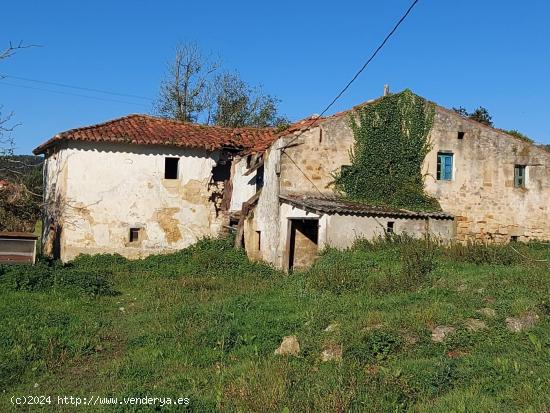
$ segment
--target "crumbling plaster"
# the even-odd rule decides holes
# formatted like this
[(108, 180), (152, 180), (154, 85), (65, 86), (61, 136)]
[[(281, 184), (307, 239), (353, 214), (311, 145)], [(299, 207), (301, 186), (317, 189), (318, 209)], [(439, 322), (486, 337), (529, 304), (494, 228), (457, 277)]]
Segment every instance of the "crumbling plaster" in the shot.
[[(74, 142), (67, 146), (59, 148), (57, 155), (47, 156), (45, 171), (47, 171), (46, 200), (53, 200), (52, 195), (62, 200), (62, 211), (58, 211), (56, 220), (61, 226), (61, 258), (65, 261), (70, 260), (82, 253), (117, 253), (130, 258), (138, 258), (154, 253), (175, 251), (183, 248), (204, 237), (218, 235), (226, 222), (226, 215), (217, 213), (213, 203), (209, 201), (212, 189), (209, 184), (213, 168), (219, 157), (219, 152), (210, 153), (203, 150), (101, 143)], [(180, 157), (177, 180), (164, 180), (164, 167), (165, 157)], [(129, 243), (129, 230), (133, 227), (141, 228), (139, 242)], [(54, 210), (51, 205), (46, 209), (51, 214)]]

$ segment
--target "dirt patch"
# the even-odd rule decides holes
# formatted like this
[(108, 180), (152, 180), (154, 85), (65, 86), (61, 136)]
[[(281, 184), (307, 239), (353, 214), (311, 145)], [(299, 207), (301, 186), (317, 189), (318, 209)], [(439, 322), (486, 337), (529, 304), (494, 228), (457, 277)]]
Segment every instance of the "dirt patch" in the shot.
[(178, 220), (173, 215), (181, 210), (178, 208), (163, 208), (156, 211), (153, 218), (159, 224), (161, 228), (164, 232), (168, 243), (174, 243), (182, 239), (182, 235), (179, 229), (178, 224)]

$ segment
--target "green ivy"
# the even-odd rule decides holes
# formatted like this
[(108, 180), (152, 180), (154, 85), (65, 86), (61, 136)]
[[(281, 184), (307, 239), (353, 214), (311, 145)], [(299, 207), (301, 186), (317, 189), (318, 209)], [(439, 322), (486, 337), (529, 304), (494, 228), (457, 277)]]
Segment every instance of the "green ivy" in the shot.
[(422, 164), (431, 147), (427, 137), (433, 125), (435, 105), (407, 90), (400, 93), (387, 96), (373, 103), (360, 108), (349, 118), (355, 141), (354, 146), (350, 154), (352, 165), (342, 169), (335, 177), (336, 188), (351, 199), (364, 202), (414, 210), (440, 210), (439, 202), (425, 194), (423, 186)]

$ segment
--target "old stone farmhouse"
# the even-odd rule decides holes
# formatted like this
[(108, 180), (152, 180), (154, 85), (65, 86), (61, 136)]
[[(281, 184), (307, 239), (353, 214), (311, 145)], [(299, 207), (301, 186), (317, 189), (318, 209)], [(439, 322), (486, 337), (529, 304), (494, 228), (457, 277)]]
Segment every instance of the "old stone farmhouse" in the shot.
[(230, 129), (184, 123), (142, 115), (131, 115), (100, 124), (62, 132), (34, 150), (34, 154), (44, 154), (45, 205), (44, 252), (66, 261), (80, 254), (118, 253), (131, 258), (179, 250), (204, 237), (216, 236), (232, 228), (237, 230), (237, 243), (243, 245), (251, 258), (265, 260), (276, 267), (289, 270), (310, 265), (320, 249), (328, 246), (347, 248), (358, 238), (405, 232), (413, 236), (433, 235), (444, 240), (504, 242), (550, 238), (550, 153), (535, 145), (469, 119), (436, 105), (433, 125), (428, 137), (432, 146), (422, 165), (425, 191), (439, 201), (443, 212), (416, 212), (344, 200), (332, 185), (334, 173), (350, 164), (350, 151), (355, 140), (349, 122), (354, 109), (324, 118), (307, 118), (283, 130), (242, 128)]

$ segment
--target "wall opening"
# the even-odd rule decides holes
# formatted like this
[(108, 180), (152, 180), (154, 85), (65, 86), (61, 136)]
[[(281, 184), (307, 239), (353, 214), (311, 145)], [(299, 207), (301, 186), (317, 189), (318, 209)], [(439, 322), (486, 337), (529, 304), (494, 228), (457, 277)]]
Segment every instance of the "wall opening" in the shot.
[(307, 268), (313, 263), (317, 256), (318, 252), (318, 243), (319, 223), (319, 219), (290, 219), (289, 226), (290, 231), (287, 248), (288, 254), (288, 270)]
[(514, 168), (514, 187), (519, 188), (525, 188), (526, 174), (526, 166), (524, 165), (515, 165)]
[(458, 131), (457, 136), (458, 139), (460, 140), (464, 139), (465, 134), (466, 133), (462, 131)]
[(133, 227), (135, 228), (130, 228), (129, 233), (129, 241), (130, 243), (135, 242), (139, 242), (140, 240), (140, 236), (141, 228)]
[(519, 238), (519, 236), (515, 235), (514, 235), (510, 237), (510, 242), (518, 242)]
[(170, 157), (166, 157), (168, 158), (165, 158), (165, 169), (164, 178), (167, 179), (178, 179), (179, 158)]
[(214, 182), (224, 182), (230, 179), (231, 173), (231, 166), (232, 162), (228, 159), (229, 160), (221, 160), (213, 167), (212, 172), (212, 178)]
[(391, 234), (394, 233), (394, 221), (388, 221), (387, 223), (386, 230), (387, 234)]
[(264, 185), (264, 167), (263, 165), (259, 167), (256, 172), (256, 191), (260, 190)]
[(260, 251), (261, 251), (261, 231), (256, 231), (257, 237), (257, 250)]

